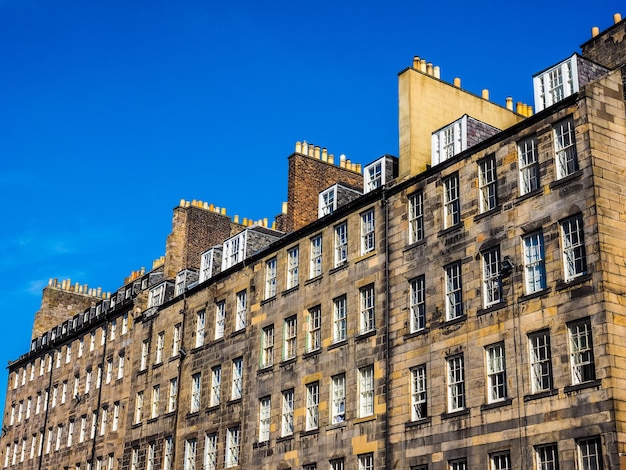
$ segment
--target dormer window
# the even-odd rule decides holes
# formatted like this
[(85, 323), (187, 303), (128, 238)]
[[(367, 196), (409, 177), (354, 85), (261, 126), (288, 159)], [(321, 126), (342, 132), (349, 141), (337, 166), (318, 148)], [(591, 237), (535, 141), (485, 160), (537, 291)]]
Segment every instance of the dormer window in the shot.
[(373, 190), (381, 186), (385, 183), (384, 178), (384, 174), (382, 170), (382, 159), (365, 167), (364, 172), (364, 192), (368, 192)]
[(242, 261), (243, 261), (245, 252), (246, 238), (247, 231), (244, 230), (243, 232), (229, 239), (224, 242), (222, 269), (224, 270)]
[(157, 307), (163, 304), (165, 296), (166, 289), (166, 285), (167, 284), (163, 283), (151, 289), (149, 295), (148, 308)]
[(436, 165), (448, 159), (461, 152), (467, 148), (467, 114), (456, 121), (437, 131), (432, 134), (432, 166)]
[(211, 249), (201, 255), (200, 277), (199, 282), (202, 282), (208, 279), (212, 276), (213, 264), (213, 250)]
[(318, 217), (322, 217), (326, 215), (332, 214), (336, 208), (336, 185), (334, 185), (319, 194), (318, 213)]
[(534, 88), (535, 106), (536, 110), (540, 111), (579, 91), (578, 66), (577, 55), (575, 54), (564, 61), (540, 73), (533, 77)]

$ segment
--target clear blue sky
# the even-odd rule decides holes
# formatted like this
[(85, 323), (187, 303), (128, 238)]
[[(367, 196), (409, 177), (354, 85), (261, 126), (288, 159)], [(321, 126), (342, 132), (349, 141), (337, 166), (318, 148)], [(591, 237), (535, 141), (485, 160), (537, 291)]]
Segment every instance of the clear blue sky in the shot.
[[(276, 216), (286, 195), (287, 158), (296, 142), (303, 139), (364, 164), (385, 153), (397, 155), (397, 75), (418, 55), (440, 66), (442, 79), (462, 78), (462, 87), (477, 94), (488, 87), (492, 100), (504, 105), (506, 95), (532, 105), (532, 74), (567, 57), (590, 37), (591, 26), (609, 27), (622, 2), (598, 0), (583, 8), (568, 1), (469, 2), (465, 1), (429, 2), (423, 0), (278, 2), (238, 1), (152, 1), (0, 0), (0, 192), (4, 213), (0, 243), (0, 313), (5, 325), (0, 331), (0, 360), (3, 365), (28, 351), (34, 312), (39, 308), (42, 289), (49, 278), (70, 279), (112, 292), (121, 286), (125, 276), (163, 254), (173, 209), (181, 198), (203, 200), (228, 209), (228, 213), (256, 219)], [(0, 405), (2, 410), (7, 369), (0, 369)]]

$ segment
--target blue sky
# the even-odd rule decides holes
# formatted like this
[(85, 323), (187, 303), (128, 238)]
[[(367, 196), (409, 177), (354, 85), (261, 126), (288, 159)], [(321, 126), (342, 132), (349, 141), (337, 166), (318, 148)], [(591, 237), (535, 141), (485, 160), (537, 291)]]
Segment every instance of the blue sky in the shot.
[[(40, 304), (41, 290), (52, 277), (114, 291), (122, 285), (125, 276), (164, 254), (165, 239), (170, 231), (172, 210), (181, 198), (202, 200), (226, 208), (229, 214), (256, 219), (276, 216), (286, 195), (287, 159), (297, 141), (305, 140), (364, 164), (385, 153), (397, 155), (397, 76), (417, 55), (440, 66), (442, 80), (462, 79), (462, 87), (477, 94), (488, 87), (493, 101), (504, 104), (506, 96), (532, 105), (532, 74), (568, 56), (590, 37), (591, 27), (609, 28), (621, 2), (600, 0), (583, 9), (564, 1), (493, 2), (357, 1), (271, 2), (144, 1), (0, 0), (0, 196), (4, 202), (4, 229), (0, 234), (0, 314), (6, 323), (0, 332), (0, 361), (12, 361), (28, 350), (33, 317)], [(6, 369), (0, 369), (0, 388), (7, 383)]]

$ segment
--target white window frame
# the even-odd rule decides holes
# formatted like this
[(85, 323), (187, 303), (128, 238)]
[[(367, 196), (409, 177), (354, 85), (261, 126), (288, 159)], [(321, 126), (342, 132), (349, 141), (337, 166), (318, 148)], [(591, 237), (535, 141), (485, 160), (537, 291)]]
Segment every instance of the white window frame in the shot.
[(422, 275), (409, 281), (409, 292), (410, 332), (414, 333), (425, 330), (426, 325), (425, 298), (426, 294), (425, 283), (425, 275)]
[(172, 436), (167, 436), (164, 440), (163, 463), (163, 470), (172, 470), (173, 466), (174, 442)]
[(185, 440), (184, 456), (184, 460), (183, 469), (186, 470), (195, 470), (196, 466), (196, 460), (197, 440), (194, 438)]
[(564, 220), (560, 223), (561, 229), (565, 281), (570, 281), (587, 273), (586, 253), (584, 239), (584, 231), (582, 217), (579, 215)]
[(537, 231), (523, 237), (522, 242), (524, 258), (525, 291), (527, 295), (533, 293), (546, 289), (545, 253), (544, 250), (544, 239), (541, 231)]
[(449, 470), (467, 470), (467, 460), (465, 459), (455, 459), (457, 460), (453, 460), (449, 461)]
[(347, 300), (346, 295), (339, 296), (333, 300), (333, 343), (346, 340), (347, 336)]
[(155, 357), (155, 364), (161, 364), (163, 361), (163, 354), (165, 337), (165, 333), (164, 331), (157, 333), (157, 345)]
[(372, 416), (374, 413), (374, 369), (373, 365), (358, 368), (358, 403), (359, 417), (363, 417)]
[(307, 326), (306, 347), (306, 352), (320, 350), (322, 341), (321, 332), (321, 306), (317, 306), (309, 309), (308, 310)]
[(216, 470), (218, 461), (217, 456), (217, 443), (218, 437), (217, 433), (211, 433), (209, 434), (205, 434), (204, 455), (203, 460), (203, 470)]
[(173, 329), (172, 352), (172, 357), (179, 355), (181, 343), (181, 337), (182, 325), (183, 324), (179, 323), (175, 325), (174, 325)]
[(152, 392), (151, 409), (151, 418), (155, 418), (159, 416), (160, 391), (160, 386), (161, 385), (157, 384), (153, 386)]
[(239, 465), (240, 443), (240, 429), (241, 428), (237, 427), (227, 429), (226, 436), (225, 463), (225, 468), (230, 468)]
[(462, 284), (461, 262), (456, 262), (445, 267), (445, 278), (446, 300), (446, 321), (451, 321), (463, 317)]
[(200, 347), (204, 345), (205, 341), (205, 336), (206, 314), (206, 310), (202, 309), (196, 313), (195, 338), (195, 348)]
[(537, 145), (537, 136), (532, 136), (518, 142), (517, 146), (518, 152), (519, 178), (519, 190), (521, 196), (530, 193), (539, 189), (540, 185), (540, 180)]
[(554, 66), (533, 77), (533, 81), (535, 108), (537, 112), (541, 111), (546, 108), (579, 91), (578, 64), (575, 54), (565, 60)]
[(332, 377), (331, 380), (331, 425), (342, 423), (346, 420), (346, 374), (340, 374)]
[(223, 271), (244, 260), (247, 240), (247, 229), (234, 236), (224, 242), (223, 246), (222, 271)]
[(385, 179), (384, 164), (384, 159), (380, 159), (364, 167), (363, 171), (364, 179), (364, 194), (374, 190), (380, 187), (386, 183)]
[(323, 247), (323, 239), (321, 234), (315, 236), (310, 239), (310, 277), (311, 279), (322, 275)]
[(226, 317), (226, 303), (224, 299), (216, 303), (215, 323), (214, 340), (220, 339), (224, 337)]
[(211, 388), (210, 405), (211, 407), (220, 405), (221, 399), (221, 380), (222, 370), (221, 365), (218, 365), (211, 368)]
[(488, 403), (494, 403), (506, 400), (507, 396), (506, 369), (505, 349), (503, 343), (499, 343), (490, 345), (485, 348), (485, 353), (487, 373), (487, 397)]
[(293, 435), (294, 431), (294, 400), (295, 398), (294, 389), (282, 391), (282, 401), (281, 424), (281, 436), (283, 437)]
[(148, 445), (148, 449), (146, 454), (146, 470), (154, 470), (155, 466), (155, 443), (151, 441)]
[(481, 213), (487, 212), (496, 208), (498, 202), (497, 195), (497, 181), (496, 162), (495, 155), (491, 154), (478, 162), (478, 177), (480, 209)]
[(307, 431), (311, 430), (318, 429), (319, 425), (319, 382), (314, 382), (306, 385), (306, 411), (305, 428)]
[(361, 226), (361, 256), (374, 251), (376, 248), (375, 241), (375, 213), (373, 208), (372, 208), (360, 214)]
[(373, 453), (366, 453), (368, 454), (363, 454), (358, 456), (358, 470), (374, 470), (374, 458)]
[(448, 412), (450, 413), (460, 411), (466, 409), (465, 397), (465, 382), (464, 359), (462, 354), (446, 358), (447, 372)]
[(574, 122), (572, 118), (568, 118), (554, 125), (553, 130), (553, 135), (554, 139), (556, 172), (557, 179), (561, 179), (575, 173), (579, 169), (576, 145), (575, 130)]
[(274, 346), (274, 324), (266, 326), (262, 329), (261, 344), (261, 349), (260, 366), (261, 368), (273, 366)]
[(483, 291), (484, 307), (487, 308), (501, 302), (502, 298), (501, 282), (500, 269), (501, 265), (500, 260), (500, 250), (498, 246), (481, 253), (482, 263), (482, 277)]
[(165, 296), (166, 290), (166, 282), (156, 286), (149, 291), (149, 295), (148, 308), (157, 307), (163, 304)]
[(118, 356), (118, 369), (117, 378), (118, 380), (123, 378), (124, 376), (125, 357), (125, 353), (119, 353)]
[(235, 331), (240, 331), (246, 327), (247, 315), (247, 292), (248, 291), (244, 290), (236, 293), (236, 312), (235, 327)]
[(423, 192), (419, 191), (408, 196), (408, 212), (409, 234), (409, 245), (420, 241), (424, 239), (424, 228), (423, 205)]
[(296, 357), (297, 351), (297, 315), (292, 315), (284, 320), (283, 325), (283, 348), (282, 359), (285, 360), (291, 359)]
[(360, 289), (360, 305), (359, 328), (359, 333), (361, 334), (375, 330), (375, 297), (374, 284), (371, 284)]
[(467, 117), (466, 115), (437, 131), (432, 134), (431, 142), (432, 154), (432, 165), (435, 166), (461, 152), (467, 148)]
[(149, 351), (149, 341), (150, 340), (146, 339), (142, 341), (141, 350), (140, 371), (146, 370), (148, 365)]
[(258, 442), (268, 442), (270, 437), (271, 413), (271, 398), (268, 396), (260, 399), (259, 402), (259, 429)]
[(602, 446), (600, 437), (592, 437), (588, 438), (578, 439), (576, 442), (576, 449), (577, 469), (582, 470), (601, 470), (604, 468)]
[(346, 263), (348, 258), (348, 235), (347, 222), (344, 221), (334, 227), (334, 266), (337, 267), (342, 265)]
[(552, 387), (552, 374), (550, 344), (550, 338), (548, 330), (542, 330), (528, 335), (528, 339), (530, 359), (530, 364), (531, 386), (532, 393), (537, 393), (550, 390)]
[(548, 444), (535, 447), (536, 465), (537, 470), (555, 470), (559, 468), (558, 457), (558, 449), (556, 444)]
[(277, 261), (276, 256), (266, 262), (265, 279), (265, 300), (276, 296), (277, 288)]
[(197, 373), (192, 375), (191, 393), (190, 410), (191, 413), (197, 412), (200, 410), (201, 402), (201, 373)]
[(427, 398), (428, 400), (427, 386), (426, 365), (423, 364), (410, 369), (411, 389), (411, 421), (419, 421), (428, 417), (427, 408)]
[(573, 322), (568, 324), (569, 349), (570, 357), (571, 380), (573, 385), (577, 385), (595, 380), (595, 366), (593, 350), (592, 328), (589, 319)]
[(490, 470), (510, 470), (512, 469), (510, 453), (508, 450), (501, 452), (490, 454)]
[(232, 363), (232, 369), (231, 392), (231, 400), (234, 400), (242, 398), (243, 386), (243, 358), (240, 357), (233, 360)]
[(287, 289), (291, 289), (297, 287), (299, 284), (299, 246), (295, 246), (287, 251)]
[[(143, 406), (144, 392), (139, 390), (136, 394), (135, 403), (134, 424), (140, 423), (142, 421), (143, 417)], [(95, 419), (95, 414), (94, 416), (94, 421)]]
[(118, 429), (119, 421), (120, 403), (119, 401), (114, 403), (113, 412), (113, 416), (111, 426), (111, 431), (117, 431)]
[(446, 229), (457, 226), (461, 223), (460, 210), (459, 176), (457, 172), (443, 179), (443, 222), (444, 220), (443, 228)]
[(320, 218), (332, 214), (336, 210), (337, 206), (337, 185), (334, 185), (329, 188), (319, 193), (318, 202), (318, 218)]
[(213, 270), (214, 248), (208, 250), (201, 255), (200, 271), (199, 276), (199, 283), (201, 283), (212, 277)]
[(178, 393), (178, 380), (175, 376), (174, 378), (170, 379), (169, 383), (168, 392), (168, 412), (172, 412), (176, 410), (177, 401)]

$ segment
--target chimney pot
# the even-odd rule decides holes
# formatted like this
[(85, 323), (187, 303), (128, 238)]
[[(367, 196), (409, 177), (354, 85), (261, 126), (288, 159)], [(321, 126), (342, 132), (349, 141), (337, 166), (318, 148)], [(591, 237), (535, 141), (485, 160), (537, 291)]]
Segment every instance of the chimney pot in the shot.
[(414, 56), (413, 61), (413, 69), (417, 69), (419, 68), (419, 64), (420, 60), (419, 56)]
[(506, 100), (506, 109), (513, 111), (513, 98), (511, 97), (507, 97)]
[(433, 69), (433, 76), (438, 79), (440, 78), (440, 67), (438, 66), (434, 66)]
[(489, 100), (489, 90), (487, 89), (483, 89), (482, 92), (482, 98), (486, 100)]
[(593, 26), (595, 27), (592, 27), (592, 37), (597, 37), (599, 34), (599, 28), (597, 26)]
[(619, 23), (622, 19), (621, 14), (619, 13), (615, 13), (613, 16), (614, 22), (615, 24)]
[(459, 77), (455, 77), (453, 81), (453, 85), (458, 88), (461, 88), (461, 79)]
[(302, 151), (302, 143), (298, 141), (295, 145), (295, 152), (297, 153), (301, 153)]

